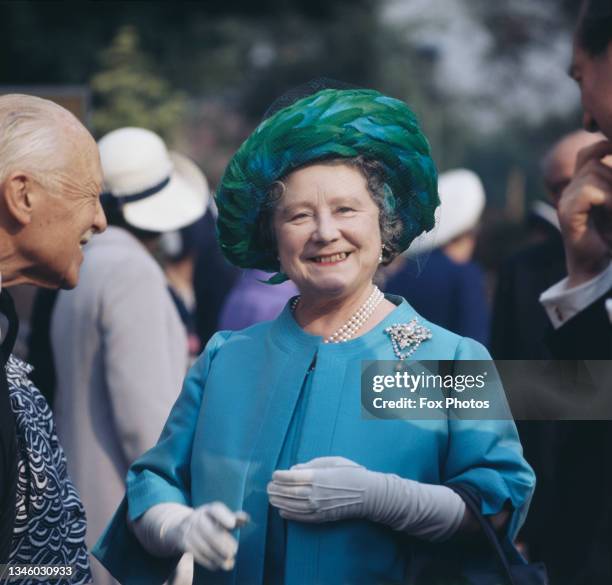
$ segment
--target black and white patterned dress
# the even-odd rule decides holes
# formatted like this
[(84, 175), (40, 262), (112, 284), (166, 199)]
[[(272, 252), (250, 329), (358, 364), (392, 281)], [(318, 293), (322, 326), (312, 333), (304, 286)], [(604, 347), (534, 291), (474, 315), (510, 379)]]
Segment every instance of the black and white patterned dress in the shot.
[[(91, 582), (88, 555), (85, 543), (86, 523), (85, 512), (78, 494), (67, 473), (64, 452), (58, 440), (51, 411), (45, 399), (27, 377), (33, 368), (12, 355), (7, 362), (6, 369), (11, 406), (15, 416), (18, 446), (18, 473), (15, 526), (9, 564), (66, 565), (72, 567), (72, 576), (59, 579), (45, 579), (45, 583), (78, 585)], [(21, 585), (41, 585), (41, 580), (20, 580)]]

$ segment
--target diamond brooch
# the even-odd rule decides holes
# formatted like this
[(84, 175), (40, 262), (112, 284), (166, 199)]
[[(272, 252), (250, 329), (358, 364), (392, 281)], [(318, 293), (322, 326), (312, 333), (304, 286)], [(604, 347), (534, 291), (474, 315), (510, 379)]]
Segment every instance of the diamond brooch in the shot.
[(389, 335), (393, 348), (395, 354), (400, 360), (404, 360), (411, 356), (418, 348), (422, 342), (432, 338), (432, 334), (429, 329), (419, 324), (415, 317), (409, 323), (397, 323), (385, 329), (385, 333)]

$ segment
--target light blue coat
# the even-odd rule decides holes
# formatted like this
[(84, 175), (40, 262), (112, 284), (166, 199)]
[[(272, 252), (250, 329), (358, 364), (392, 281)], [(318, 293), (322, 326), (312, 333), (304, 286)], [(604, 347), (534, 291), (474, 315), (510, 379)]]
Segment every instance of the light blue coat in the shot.
[[(391, 473), (422, 482), (438, 484), (457, 482), (473, 485), (482, 495), (484, 514), (497, 513), (508, 503), (514, 508), (509, 535), (515, 534), (524, 518), (534, 486), (534, 475), (523, 457), (513, 421), (403, 420), (368, 420), (361, 417), (360, 390), (361, 360), (396, 360), (385, 328), (392, 324), (408, 322), (417, 315), (407, 302), (398, 297), (387, 297), (400, 305), (385, 319), (362, 337), (342, 344), (324, 344), (321, 338), (305, 333), (294, 320), (288, 305), (275, 321), (259, 324), (240, 332), (217, 332), (189, 373), (158, 444), (132, 465), (128, 475), (127, 497), (93, 552), (120, 582), (127, 585), (163, 583), (177, 559), (155, 559), (146, 553), (126, 527), (126, 512), (134, 520), (155, 504), (172, 501), (196, 507), (219, 499), (231, 509), (245, 509), (253, 520), (238, 532), (239, 548), (234, 571), (212, 573), (197, 565), (193, 583), (262, 584), (268, 510), (266, 487), (272, 476), (309, 366), (317, 356), (297, 457), (300, 462), (327, 455), (344, 456), (372, 470)], [(406, 535), (363, 519), (321, 524), (287, 523), (285, 582), (291, 585), (321, 583), (401, 583), (408, 569), (410, 545)], [(457, 359), (489, 359), (487, 351), (475, 341), (458, 336), (419, 318), (434, 334), (411, 357), (418, 360)]]

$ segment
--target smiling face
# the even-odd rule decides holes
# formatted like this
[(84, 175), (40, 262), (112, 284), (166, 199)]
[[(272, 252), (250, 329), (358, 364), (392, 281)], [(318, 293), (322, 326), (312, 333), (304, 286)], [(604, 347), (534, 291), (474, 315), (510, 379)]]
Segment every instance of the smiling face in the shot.
[(29, 258), (30, 267), (27, 271), (28, 282), (48, 287), (72, 288), (77, 285), (79, 272), (83, 259), (82, 248), (94, 233), (102, 232), (106, 227), (106, 219), (99, 200), (102, 184), (102, 175), (97, 147), (91, 136), (83, 130), (65, 144), (63, 171), (58, 171), (53, 177), (30, 181), (30, 187), (35, 203), (24, 252)]
[(382, 245), (379, 224), (379, 210), (368, 189), (364, 175), (355, 168), (342, 163), (332, 164), (314, 164), (292, 172), (284, 182), (285, 191), (275, 209), (273, 223), (282, 270), (295, 283), (303, 297), (338, 299), (358, 294), (370, 285), (377, 268)]

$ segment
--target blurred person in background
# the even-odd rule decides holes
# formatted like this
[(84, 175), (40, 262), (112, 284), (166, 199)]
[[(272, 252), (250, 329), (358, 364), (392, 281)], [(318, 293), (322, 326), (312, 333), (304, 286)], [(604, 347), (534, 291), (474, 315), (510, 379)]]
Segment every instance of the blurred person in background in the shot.
[[(102, 183), (99, 154), (93, 138), (73, 115), (53, 102), (26, 95), (5, 95), (0, 98), (0, 275), (1, 281), (0, 312), (8, 321), (0, 323), (2, 335), (0, 389), (0, 563), (69, 566), (63, 573), (62, 583), (82, 584), (91, 580), (87, 550), (85, 546), (86, 518), (80, 499), (67, 473), (65, 456), (56, 434), (52, 414), (45, 400), (28, 379), (32, 367), (11, 355), (18, 328), (16, 313), (7, 287), (24, 283), (47, 287), (69, 289), (76, 286), (83, 257), (82, 248), (94, 233), (105, 231), (106, 220), (99, 201)], [(18, 581), (29, 585), (33, 580), (25, 578)]]
[(265, 283), (269, 277), (265, 272), (254, 269), (248, 269), (241, 272), (236, 283), (228, 296), (221, 313), (219, 323), (219, 330), (239, 330), (259, 322), (275, 319), (279, 315), (289, 299), (298, 293), (296, 286), (290, 280), (274, 286)]
[(583, 148), (600, 141), (603, 136), (578, 130), (564, 136), (554, 144), (544, 156), (541, 163), (542, 176), (550, 204), (543, 208), (542, 214), (550, 218), (546, 220), (547, 230), (540, 229), (541, 235), (537, 242), (533, 243), (506, 260), (500, 270), (495, 293), (492, 324), (491, 351), (496, 359), (548, 359), (552, 357), (545, 343), (545, 335), (549, 327), (549, 319), (539, 300), (541, 293), (558, 281), (566, 274), (564, 249), (556, 211), (561, 194), (573, 177), (578, 152)]
[(439, 180), (439, 190), (441, 202), (439, 224), (433, 234), (413, 246), (408, 256), (404, 255), (398, 261), (399, 265), (391, 275), (384, 288), (387, 292), (404, 296), (417, 311), (433, 322), (460, 335), (473, 338), (487, 346), (489, 338), (489, 310), (485, 290), (485, 276), (480, 266), (472, 260), (477, 234), (477, 229), (485, 204), (485, 192), (479, 177), (465, 168), (441, 173)]
[(168, 282), (170, 292), (187, 333), (190, 359), (195, 359), (201, 351), (203, 346), (197, 332), (196, 319), (196, 301), (193, 283), (195, 258), (197, 254), (197, 236), (198, 222), (181, 229), (163, 233), (160, 242), (160, 252), (162, 265)]
[[(187, 336), (172, 298), (163, 271), (153, 256), (161, 234), (193, 223), (204, 214), (208, 195), (206, 180), (196, 165), (180, 154), (167, 150), (163, 141), (155, 133), (139, 128), (121, 128), (106, 135), (98, 142), (105, 188), (102, 199), (110, 228), (86, 250), (81, 285), (78, 290), (59, 293), (51, 319), (51, 337), (57, 381), (54, 409), (59, 433), (65, 444), (69, 468), (80, 491), (89, 519), (87, 542), (93, 544), (99, 537), (125, 491), (125, 477), (130, 464), (155, 443), (173, 404), (188, 366)], [(94, 560), (92, 569), (96, 585), (115, 583), (109, 574)]]
[(197, 235), (196, 256), (193, 282), (196, 304), (196, 332), (201, 342), (204, 346), (219, 328), (219, 320), (223, 306), (230, 292), (240, 276), (240, 271), (225, 259), (220, 249), (216, 236), (216, 209), (212, 200), (211, 205), (202, 219), (197, 225)]

